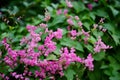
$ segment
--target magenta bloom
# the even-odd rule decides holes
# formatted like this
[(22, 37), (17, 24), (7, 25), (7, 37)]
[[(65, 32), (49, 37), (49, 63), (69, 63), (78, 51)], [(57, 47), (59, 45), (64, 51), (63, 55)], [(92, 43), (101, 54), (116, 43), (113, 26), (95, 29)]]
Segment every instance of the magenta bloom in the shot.
[(90, 4), (87, 4), (87, 6), (89, 9), (90, 10), (94, 9), (93, 8), (92, 4), (88, 3)]
[(68, 24), (70, 25), (74, 25), (74, 24), (71, 18), (70, 18), (68, 19), (67, 20)]
[(75, 30), (73, 30), (70, 32), (73, 38), (74, 37), (77, 35), (77, 31)]
[(102, 50), (106, 51), (104, 50), (109, 49), (111, 48), (111, 47), (104, 44), (104, 41), (103, 43), (100, 37), (97, 42), (95, 44), (94, 50), (97, 54), (98, 53)]
[(64, 11), (64, 15), (65, 15), (69, 12), (68, 11), (66, 8)]
[(62, 32), (63, 30), (59, 28), (58, 28), (56, 32), (54, 32), (54, 34), (56, 38), (57, 39), (61, 39), (62, 37)]
[(91, 54), (90, 54), (86, 57), (88, 58), (84, 60), (86, 61), (83, 62), (85, 62), (85, 66), (89, 68), (89, 70), (93, 70), (94, 67), (93, 62), (94, 59), (93, 59)]
[(81, 21), (79, 21), (78, 24), (81, 28), (82, 26), (83, 25)]
[(57, 11), (57, 15), (63, 14), (62, 13), (62, 9), (58, 9)]
[(69, 8), (72, 8), (73, 6), (70, 1), (66, 0), (66, 3)]

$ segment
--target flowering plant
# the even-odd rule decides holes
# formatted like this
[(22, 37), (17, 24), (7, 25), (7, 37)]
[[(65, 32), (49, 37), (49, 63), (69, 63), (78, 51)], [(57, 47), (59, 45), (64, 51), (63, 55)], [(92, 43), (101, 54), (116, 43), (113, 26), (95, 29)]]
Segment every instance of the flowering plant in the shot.
[[(105, 44), (102, 40), (102, 36), (106, 33), (107, 29), (103, 27), (104, 22), (104, 18), (101, 18), (99, 22), (88, 25), (86, 19), (83, 15), (82, 17), (78, 15), (70, 13), (74, 9), (79, 12), (79, 10), (75, 5), (78, 3), (74, 2), (73, 3), (68, 0), (60, 2), (63, 4), (63, 8), (59, 7), (55, 7), (57, 5), (54, 5), (55, 10), (55, 12), (52, 7), (47, 7), (46, 12), (45, 10), (45, 15), (41, 20), (40, 24), (35, 26), (31, 25), (27, 25), (26, 28), (29, 33), (29, 34), (22, 38), (19, 43), (19, 49), (14, 49), (10, 39), (6, 37), (6, 38), (3, 39), (1, 43), (5, 46), (5, 50), (7, 50), (6, 54), (3, 52), (0, 53), (0, 57), (2, 58), (0, 62), (1, 65), (5, 66), (5, 69), (9, 71), (5, 72), (5, 70), (4, 70), (0, 72), (0, 77), (3, 79), (7, 80), (12, 79), (25, 80), (40, 79), (38, 80), (49, 79), (55, 80), (58, 79), (65, 79), (67, 78), (68, 80), (79, 79), (81, 78), (85, 71), (90, 70), (91, 72), (94, 71), (94, 61), (98, 61), (102, 59), (104, 56), (99, 56), (101, 55), (105, 55), (105, 51), (108, 49), (113, 48), (110, 46)], [(92, 8), (89, 9), (92, 10)]]

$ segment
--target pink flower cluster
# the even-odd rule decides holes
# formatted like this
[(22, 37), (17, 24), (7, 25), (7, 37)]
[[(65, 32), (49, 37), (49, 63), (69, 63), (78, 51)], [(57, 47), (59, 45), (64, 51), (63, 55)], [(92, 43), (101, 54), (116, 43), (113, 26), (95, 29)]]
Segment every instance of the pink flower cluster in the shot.
[(66, 3), (69, 8), (72, 8), (73, 6), (70, 1), (66, 0)]
[(94, 59), (93, 59), (91, 54), (90, 53), (87, 57), (87, 59), (83, 62), (85, 62), (85, 66), (89, 68), (89, 70), (93, 70), (94, 67), (93, 62)]
[(95, 44), (94, 50), (97, 54), (98, 53), (102, 50), (106, 51), (104, 50), (108, 49), (113, 48), (108, 45), (104, 44), (104, 41), (103, 43), (100, 37), (99, 37), (97, 42)]
[(64, 13), (65, 16), (68, 12), (68, 9), (64, 9), (64, 11), (62, 13), (62, 9), (58, 9), (56, 12), (57, 15), (62, 15), (60, 14)]
[[(61, 49), (60, 52), (60, 54), (57, 60), (47, 60), (45, 57), (44, 60), (41, 60), (41, 56), (47, 57), (50, 54), (55, 51), (57, 47), (56, 46), (56, 42), (52, 40), (54, 39), (58, 40), (62, 38), (62, 32), (63, 30), (58, 28), (57, 31), (47, 31), (46, 34), (48, 34), (44, 40), (44, 43), (40, 45), (39, 44), (42, 39), (41, 38), (42, 34), (43, 35), (41, 32), (37, 33), (36, 31), (39, 27), (29, 25), (26, 27), (30, 35), (26, 37), (24, 37), (21, 41), (21, 47), (24, 44), (26, 44), (26, 48), (21, 50), (12, 50), (11, 46), (7, 43), (7, 39), (5, 38), (2, 42), (6, 48), (6, 49), (8, 53), (4, 58), (4, 62), (13, 69), (17, 67), (19, 63), (20, 64), (25, 64), (23, 65), (27, 67), (24, 68), (24, 72), (21, 74), (19, 74), (15, 72), (11, 73), (11, 76), (17, 79), (25, 80), (29, 80), (29, 78), (25, 76), (34, 76), (36, 78), (40, 78), (38, 79), (42, 80), (48, 76), (54, 78), (54, 75), (59, 74), (61, 76), (63, 76), (64, 75), (63, 70), (65, 70), (71, 64), (75, 62), (77, 62), (84, 65), (90, 69), (88, 70), (93, 70), (94, 66), (93, 65), (93, 59), (90, 53), (87, 58), (88, 59), (80, 58), (80, 57), (76, 55), (75, 50), (76, 49), (72, 48), (70, 50), (66, 47)], [(35, 66), (39, 68), (39, 69), (34, 71), (34, 73), (31, 72), (28, 66), (35, 67)], [(72, 35), (75, 36), (76, 34), (76, 30), (75, 32), (73, 31)], [(33, 50), (36, 48), (38, 51)], [(41, 28), (45, 30), (47, 30), (42, 27)]]

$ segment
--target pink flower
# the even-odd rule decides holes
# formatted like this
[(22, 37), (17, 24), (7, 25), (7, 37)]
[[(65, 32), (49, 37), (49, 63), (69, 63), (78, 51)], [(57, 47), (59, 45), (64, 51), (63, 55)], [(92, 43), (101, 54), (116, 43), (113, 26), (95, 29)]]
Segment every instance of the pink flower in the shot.
[(41, 22), (40, 27), (45, 28), (47, 27), (47, 24), (42, 23)]
[(15, 78), (18, 79), (19, 77), (19, 75), (15, 75)]
[(95, 44), (94, 51), (97, 53), (101, 51), (102, 50), (106, 51), (104, 50), (109, 49), (112, 47), (105, 45), (102, 41), (100, 37), (99, 38), (98, 40)]
[(88, 3), (90, 4), (87, 4), (87, 6), (89, 9), (90, 10), (94, 9), (93, 8), (92, 4)]
[(62, 9), (58, 9), (57, 11), (57, 15), (63, 14), (62, 13)]
[(81, 28), (82, 26), (83, 25), (81, 21), (79, 21), (78, 24)]
[(95, 24), (93, 26), (95, 30), (98, 26), (98, 24)]
[(77, 35), (77, 31), (75, 30), (73, 30), (70, 32), (73, 37), (75, 37)]
[(89, 32), (85, 32), (83, 28), (82, 30), (82, 34), (86, 36), (87, 37), (91, 36), (90, 35)]
[(2, 55), (2, 54), (1, 50), (0, 53), (0, 59)]
[(29, 25), (28, 24), (26, 28), (29, 32), (34, 31), (38, 28), (37, 27)]
[(103, 27), (101, 24), (99, 27), (99, 29), (100, 31)]
[(31, 80), (29, 78), (25, 78), (25, 80)]
[(66, 3), (69, 8), (72, 8), (73, 6), (70, 1), (66, 0)]
[(70, 25), (74, 25), (73, 21), (71, 20), (73, 19), (68, 18), (70, 19), (67, 19), (68, 24)]
[(45, 15), (44, 21), (45, 19), (45, 21), (49, 21), (51, 17), (49, 12), (46, 10)]
[(64, 11), (64, 15), (65, 15), (69, 12), (68, 11), (66, 8)]
[(84, 39), (84, 43), (87, 44), (88, 44), (88, 39), (90, 38), (86, 37)]
[(76, 18), (74, 19), (79, 20), (79, 17), (77, 16), (74, 17)]
[(107, 29), (102, 29), (103, 32), (106, 32)]
[(98, 2), (98, 0), (93, 0), (96, 2)]
[(63, 30), (59, 28), (58, 28), (56, 32), (54, 32), (55, 38), (57, 39), (61, 39), (62, 38), (62, 34)]
[(67, 30), (70, 30), (72, 28), (69, 26), (67, 26)]
[(89, 70), (93, 70), (94, 67), (93, 62), (94, 59), (93, 59), (91, 54), (90, 54), (86, 57), (88, 58), (84, 60), (86, 61), (83, 62), (85, 62), (85, 66), (89, 68)]
[(100, 23), (104, 23), (105, 18), (101, 18), (100, 21)]

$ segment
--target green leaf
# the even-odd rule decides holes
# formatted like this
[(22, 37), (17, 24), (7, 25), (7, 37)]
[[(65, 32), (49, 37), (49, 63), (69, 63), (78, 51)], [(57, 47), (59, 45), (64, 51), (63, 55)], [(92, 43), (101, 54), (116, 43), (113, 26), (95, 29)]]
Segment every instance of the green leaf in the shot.
[(47, 10), (50, 12), (54, 11), (53, 10), (53, 8), (49, 6), (48, 5)]
[(56, 56), (53, 54), (49, 54), (46, 59), (47, 60), (58, 60)]
[(102, 9), (97, 9), (97, 11), (95, 13), (96, 15), (102, 17), (107, 18), (108, 16), (108, 14), (106, 13), (107, 12)]
[(96, 40), (92, 35), (88, 40), (88, 42), (92, 43), (93, 45), (96, 41)]
[(67, 80), (73, 80), (75, 72), (71, 69), (68, 68), (65, 72), (65, 76), (67, 77)]
[(93, 34), (97, 39), (99, 36), (103, 36), (103, 32), (101, 31), (94, 30), (93, 33)]
[(90, 23), (86, 22), (84, 22), (83, 24), (89, 31), (90, 29)]
[(110, 80), (120, 80), (120, 77), (118, 76), (116, 77), (110, 77)]
[(114, 16), (116, 16), (119, 12), (119, 11), (115, 9), (111, 6), (108, 7), (111, 9), (111, 10)]
[(73, 6), (77, 13), (79, 13), (79, 12), (84, 10), (85, 9), (85, 5), (81, 2), (80, 1), (78, 2), (75, 1), (71, 4), (73, 4)]
[(115, 27), (114, 29), (115, 25), (114, 27), (111, 23), (104, 23), (103, 26), (107, 29), (113, 33), (115, 33)]
[(2, 73), (7, 74), (8, 72), (9, 66), (5, 65), (7, 64), (1, 63), (0, 66), (0, 73)]
[(54, 3), (51, 4), (56, 10), (58, 6), (58, 4), (52, 4)]
[(60, 44), (64, 46), (71, 47), (69, 48), (73, 47), (78, 50), (84, 52), (83, 48), (80, 42), (71, 40), (70, 38), (64, 38), (62, 39)]
[(60, 45), (56, 45), (57, 47), (55, 51), (53, 52), (57, 55), (60, 55), (60, 51), (61, 47)]
[(52, 26), (56, 25), (56, 24), (64, 22), (65, 18), (65, 16), (63, 15), (58, 15), (60, 16), (56, 16), (52, 22), (51, 25)]
[(99, 53), (94, 54), (94, 56), (93, 56), (96, 61), (98, 61), (102, 60), (105, 56), (105, 52), (103, 51), (102, 51)]
[(85, 45), (85, 46), (92, 54), (93, 51), (93, 47), (92, 46), (88, 44), (89, 45)]
[(111, 35), (114, 40), (116, 44), (116, 45), (120, 44), (120, 37), (114, 34), (112, 35)]
[(68, 33), (69, 32), (65, 29), (61, 29), (63, 30), (62, 35), (64, 35)]
[(2, 30), (4, 30), (8, 27), (4, 24), (6, 23), (0, 23), (0, 29)]
[(10, 68), (9, 67), (8, 71), (11, 72), (14, 70)]
[(95, 16), (93, 12), (90, 12), (89, 14), (92, 19), (95, 20), (96, 17)]

